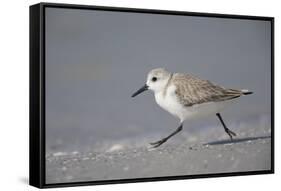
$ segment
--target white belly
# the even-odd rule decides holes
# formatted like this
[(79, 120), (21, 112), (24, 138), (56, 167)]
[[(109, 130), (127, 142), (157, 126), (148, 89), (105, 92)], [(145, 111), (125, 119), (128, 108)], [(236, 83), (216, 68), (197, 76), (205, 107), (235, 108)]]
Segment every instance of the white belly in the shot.
[(158, 93), (156, 94), (155, 95), (155, 99), (156, 101), (159, 106), (173, 115), (181, 119), (183, 117), (182, 114), (186, 112), (184, 107), (176, 100), (176, 97), (171, 96), (173, 95), (168, 95), (168, 92), (167, 94), (164, 98), (163, 93)]
[(201, 104), (197, 104), (189, 107), (184, 106), (180, 104), (173, 90), (167, 90), (166, 96), (164, 96), (162, 92), (156, 93), (155, 95), (155, 99), (157, 103), (159, 106), (173, 115), (179, 118), (182, 122), (187, 119), (199, 118), (220, 112), (225, 106), (232, 102), (233, 101), (215, 102), (210, 102)]

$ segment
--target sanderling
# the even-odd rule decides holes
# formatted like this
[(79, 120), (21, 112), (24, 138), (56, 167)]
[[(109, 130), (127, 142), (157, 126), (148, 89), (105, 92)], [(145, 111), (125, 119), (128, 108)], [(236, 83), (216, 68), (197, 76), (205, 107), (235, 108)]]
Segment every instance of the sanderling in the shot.
[(165, 142), (170, 138), (182, 130), (183, 126), (183, 122), (187, 119), (205, 116), (211, 114), (215, 114), (221, 123), (225, 131), (229, 136), (232, 141), (232, 136), (237, 136), (234, 132), (228, 129), (221, 116), (220, 112), (226, 105), (242, 95), (252, 94), (252, 92), (245, 90), (228, 89), (214, 84), (207, 80), (203, 80), (192, 75), (177, 73), (171, 73), (162, 68), (152, 69), (148, 74), (146, 84), (132, 95), (132, 98), (147, 90), (152, 90), (154, 93), (155, 99), (158, 105), (176, 117), (180, 119), (180, 125), (176, 130), (166, 137), (158, 141), (150, 143), (154, 148), (159, 146)]

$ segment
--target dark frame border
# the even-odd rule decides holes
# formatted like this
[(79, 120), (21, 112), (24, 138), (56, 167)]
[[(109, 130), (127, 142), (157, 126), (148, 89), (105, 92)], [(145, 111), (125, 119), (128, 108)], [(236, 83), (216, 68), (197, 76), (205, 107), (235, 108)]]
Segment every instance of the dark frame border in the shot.
[[(74, 186), (96, 185), (105, 184), (128, 183), (156, 181), (161, 181), (185, 179), (205, 178), (249, 175), (268, 174), (274, 173), (274, 17), (251, 16), (247, 15), (233, 15), (225, 14), (203, 13), (176, 11), (144, 9), (96, 6), (80, 5), (67, 4), (45, 3), (40, 3), (30, 6), (29, 10), (30, 16), (30, 88), (30, 126), (29, 131), (30, 135), (29, 142), (29, 184), (39, 188), (48, 188)], [(154, 14), (173, 15), (207, 17), (237, 19), (239, 19), (270, 21), (271, 25), (271, 169), (258, 171), (236, 172), (227, 173), (205, 174), (178, 176), (157, 177), (147, 178), (127, 179), (95, 181), (58, 183), (50, 184), (46, 184), (45, 179), (45, 175), (46, 171), (45, 166), (45, 10), (47, 7), (69, 9), (77, 9), (101, 11), (124, 12), (139, 13)]]

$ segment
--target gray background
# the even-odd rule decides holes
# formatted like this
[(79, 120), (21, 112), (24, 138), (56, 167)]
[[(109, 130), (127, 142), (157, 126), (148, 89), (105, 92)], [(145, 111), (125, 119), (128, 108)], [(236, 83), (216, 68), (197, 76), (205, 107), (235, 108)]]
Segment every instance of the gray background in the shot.
[[(133, 99), (129, 96), (145, 83), (147, 73), (152, 69), (158, 67), (163, 67), (172, 72), (179, 72), (190, 73), (229, 88), (250, 89), (255, 94), (240, 99), (236, 104), (226, 110), (222, 114), (227, 124), (238, 124), (245, 121), (259, 121), (269, 124), (271, 95), (270, 82), (270, 51), (270, 21), (262, 21), (231, 19), (146, 14), (47, 8), (46, 13), (46, 144), (47, 152), (67, 150), (86, 149), (101, 149), (103, 145), (118, 141), (129, 140), (125, 143), (132, 145), (143, 144), (142, 140), (150, 140), (155, 137), (166, 135), (176, 128), (178, 120), (157, 106), (152, 93), (147, 92)], [(197, 121), (185, 121), (185, 133), (220, 125), (214, 116)]]

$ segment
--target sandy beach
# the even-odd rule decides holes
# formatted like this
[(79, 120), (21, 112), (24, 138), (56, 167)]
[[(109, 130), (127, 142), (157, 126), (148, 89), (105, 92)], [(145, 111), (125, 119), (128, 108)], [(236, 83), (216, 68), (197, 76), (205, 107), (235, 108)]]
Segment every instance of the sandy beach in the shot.
[(221, 129), (213, 128), (192, 134), (184, 132), (176, 138), (172, 139), (165, 144), (155, 149), (150, 148), (149, 144), (137, 145), (120, 142), (109, 144), (102, 150), (96, 151), (90, 150), (81, 152), (77, 151), (65, 152), (55, 152), (46, 154), (46, 183), (53, 183), (88, 181), (152, 177), (157, 177), (181, 175), (189, 175), (215, 173), (236, 172), (263, 170), (269, 170), (271, 167), (271, 134), (270, 127), (262, 125), (250, 128), (246, 124), (235, 128), (237, 136), (232, 142)]

